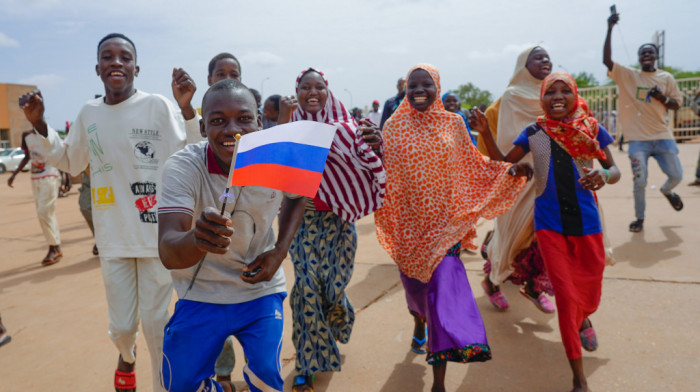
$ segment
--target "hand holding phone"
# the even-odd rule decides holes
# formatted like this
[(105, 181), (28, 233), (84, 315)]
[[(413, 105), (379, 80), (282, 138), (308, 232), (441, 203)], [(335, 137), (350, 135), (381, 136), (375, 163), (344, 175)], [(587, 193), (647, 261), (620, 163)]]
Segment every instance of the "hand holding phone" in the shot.
[(616, 9), (616, 5), (613, 4), (610, 8), (611, 14), (609, 18), (608, 19), (608, 24), (609, 28), (613, 28), (611, 27), (619, 22), (619, 14), (618, 14)]
[(261, 267), (258, 267), (252, 271), (247, 272), (243, 272), (243, 276), (251, 278), (257, 275), (262, 269)]

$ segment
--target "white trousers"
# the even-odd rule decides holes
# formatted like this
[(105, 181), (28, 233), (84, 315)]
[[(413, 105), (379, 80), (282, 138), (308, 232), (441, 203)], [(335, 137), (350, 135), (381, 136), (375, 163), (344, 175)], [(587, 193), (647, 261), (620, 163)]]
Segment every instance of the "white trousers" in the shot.
[(100, 260), (109, 311), (109, 334), (125, 362), (132, 363), (136, 360), (134, 351), (140, 319), (150, 355), (153, 378), (153, 391), (164, 391), (160, 384), (160, 370), (162, 359), (164, 328), (169, 319), (168, 310), (172, 293), (172, 282), (170, 273), (162, 264), (159, 258), (109, 258), (101, 257)]
[(35, 200), (37, 213), (42, 231), (49, 245), (60, 245), (60, 235), (59, 228), (55, 213), (56, 201), (58, 197), (58, 188), (60, 181), (58, 177), (53, 176), (50, 176), (31, 180), (33, 193)]

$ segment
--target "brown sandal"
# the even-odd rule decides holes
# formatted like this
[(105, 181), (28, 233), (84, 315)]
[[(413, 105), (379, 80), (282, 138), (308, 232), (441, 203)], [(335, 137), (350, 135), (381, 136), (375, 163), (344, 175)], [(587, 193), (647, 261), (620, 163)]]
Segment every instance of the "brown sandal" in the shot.
[(61, 252), (57, 253), (53, 253), (53, 257), (49, 257), (49, 255), (47, 255), (41, 263), (42, 266), (49, 266), (55, 264), (61, 260), (62, 256), (63, 256)]

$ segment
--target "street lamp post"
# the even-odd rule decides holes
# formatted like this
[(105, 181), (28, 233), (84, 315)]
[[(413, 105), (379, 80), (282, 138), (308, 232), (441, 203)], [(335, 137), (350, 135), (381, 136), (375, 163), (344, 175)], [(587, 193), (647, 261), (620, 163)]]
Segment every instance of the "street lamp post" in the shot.
[(345, 91), (349, 94), (350, 98), (350, 106), (351, 108), (354, 107), (353, 104), (353, 100), (352, 93), (346, 88), (343, 90)]
[(261, 97), (265, 98), (264, 94), (263, 85), (264, 87), (264, 82), (269, 79), (271, 78), (268, 76), (269, 77), (265, 77), (261, 82), (261, 86), (260, 91)]

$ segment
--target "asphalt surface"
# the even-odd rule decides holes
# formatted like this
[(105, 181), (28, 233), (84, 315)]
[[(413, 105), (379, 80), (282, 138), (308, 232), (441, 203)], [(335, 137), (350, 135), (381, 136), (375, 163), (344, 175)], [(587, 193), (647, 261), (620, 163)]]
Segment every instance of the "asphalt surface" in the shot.
[[(623, 174), (622, 181), (599, 192), (617, 264), (606, 268), (600, 309), (591, 317), (601, 345), (595, 353), (584, 352), (584, 366), (592, 391), (697, 391), (700, 380), (700, 341), (697, 331), (700, 326), (700, 308), (694, 300), (700, 297), (700, 187), (686, 186), (693, 179), (700, 143), (685, 143), (679, 146), (686, 179), (676, 189), (686, 205), (682, 212), (675, 212), (658, 190), (664, 178), (657, 164), (651, 160), (645, 228), (642, 233), (631, 234), (626, 227), (633, 219), (631, 174), (627, 154), (615, 150), (615, 158)], [(58, 200), (58, 218), (61, 230), (64, 259), (51, 267), (39, 266), (47, 248), (37, 221), (28, 173), (19, 175), (12, 189), (6, 186), (8, 174), (0, 175), (0, 314), (13, 339), (0, 349), (0, 392), (33, 390), (62, 391), (113, 391), (112, 382), (118, 355), (107, 335), (107, 310), (98, 258), (91, 254), (93, 239), (79, 211), (76, 186), (67, 197)], [(369, 216), (358, 222), (359, 244), (354, 275), (348, 291), (358, 315), (350, 343), (340, 347), (344, 359), (342, 372), (318, 374), (315, 391), (429, 391), (433, 375), (423, 356), (410, 352), (413, 323), (407, 309), (396, 266), (376, 240), (373, 218)], [(484, 277), (480, 255), (461, 254), (488, 332), (494, 360), (484, 363), (447, 365), (447, 386), (449, 391), (568, 391), (571, 387), (571, 375), (561, 342), (555, 315), (542, 314), (509, 283), (501, 286), (512, 307), (506, 312), (496, 312), (478, 284)], [(287, 392), (292, 388), (294, 368), (290, 310), (286, 305), (282, 371)], [(149, 391), (151, 383), (147, 346), (140, 334), (137, 367), (139, 391)], [(247, 390), (242, 374), (243, 354), (236, 343), (238, 363), (232, 375), (238, 390)], [(489, 221), (479, 222), (479, 243), (493, 224)], [(291, 264), (283, 263), (289, 286), (293, 276)]]

